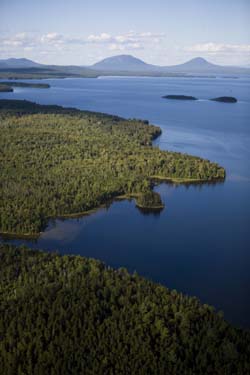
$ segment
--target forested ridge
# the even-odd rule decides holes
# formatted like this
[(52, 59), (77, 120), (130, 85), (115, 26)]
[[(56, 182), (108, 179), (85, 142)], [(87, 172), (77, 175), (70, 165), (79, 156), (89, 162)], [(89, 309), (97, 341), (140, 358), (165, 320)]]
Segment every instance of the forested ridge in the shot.
[(0, 168), (1, 172), (0, 191), (1, 198), (0, 207), (0, 232), (18, 234), (36, 234), (44, 229), (50, 217), (81, 213), (95, 208), (117, 196), (149, 193), (152, 187), (153, 178), (204, 180), (213, 180), (225, 178), (225, 171), (219, 165), (200, 158), (178, 153), (162, 151), (151, 145), (151, 141), (161, 133), (160, 128), (150, 125), (146, 121), (132, 120), (125, 120), (119, 117), (64, 108), (57, 106), (44, 106), (26, 101), (18, 101), (0, 100)]
[(212, 307), (202, 304), (195, 297), (188, 297), (145, 279), (135, 274), (131, 275), (124, 269), (113, 270), (99, 261), (78, 256), (64, 256), (5, 245), (0, 245), (0, 366), (2, 374), (13, 374), (42, 375), (47, 374), (120, 375), (181, 375), (246, 375), (250, 373), (250, 333), (230, 326), (223, 318), (222, 313), (216, 313)]
[(13, 88), (13, 87), (30, 88), (50, 88), (50, 85), (46, 83), (32, 83), (22, 82), (10, 80), (8, 81), (0, 82), (0, 86), (2, 85), (7, 86)]

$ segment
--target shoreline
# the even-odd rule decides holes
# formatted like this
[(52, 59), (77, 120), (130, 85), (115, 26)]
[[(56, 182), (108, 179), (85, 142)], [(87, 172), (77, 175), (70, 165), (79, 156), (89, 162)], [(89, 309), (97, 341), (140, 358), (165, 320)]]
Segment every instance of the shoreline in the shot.
[[(50, 220), (63, 219), (77, 218), (90, 215), (95, 213), (99, 210), (106, 207), (110, 203), (112, 203), (116, 200), (126, 200), (135, 199), (135, 206), (142, 209), (162, 209), (166, 206), (164, 204), (154, 207), (146, 207), (142, 205), (137, 205), (136, 198), (144, 194), (142, 193), (120, 193), (122, 194), (115, 195), (111, 198), (97, 206), (87, 210), (74, 213), (69, 213), (61, 214), (54, 216), (49, 216), (45, 217), (46, 221), (46, 225), (42, 229), (44, 229), (36, 233), (29, 233), (1, 232), (0, 230), (0, 239), (6, 237), (10, 237), (13, 239), (18, 239), (37, 240), (43, 232), (44, 234), (48, 225)], [(151, 192), (154, 187), (164, 182), (174, 184), (192, 184), (217, 183), (225, 181), (226, 176), (226, 172), (224, 168), (224, 177), (216, 177), (208, 179), (188, 178), (179, 178), (154, 175), (147, 177), (151, 184)], [(153, 125), (156, 127), (155, 132), (151, 136), (151, 143), (161, 136), (163, 130), (157, 125)], [(114, 116), (125, 120), (124, 118), (110, 114), (98, 112), (87, 111), (87, 112), (100, 115), (110, 116)], [(150, 147), (154, 147), (152, 143)], [(140, 121), (144, 121), (146, 120), (141, 120), (137, 119)]]
[[(129, 194), (127, 193), (117, 195), (96, 207), (94, 207), (91, 209), (74, 213), (67, 213), (54, 216), (50, 216), (46, 218), (48, 221), (52, 220), (69, 219), (73, 219), (91, 215), (102, 209), (106, 208), (109, 203), (111, 204), (116, 201), (129, 200), (135, 199), (135, 206), (142, 209), (161, 209), (165, 208), (165, 205), (158, 206), (154, 207), (145, 207), (136, 203), (136, 198), (144, 193), (133, 193)], [(174, 185), (198, 183), (217, 183), (224, 182), (226, 179), (216, 178), (208, 180), (184, 178), (173, 178), (157, 176), (152, 176), (149, 178), (153, 184), (153, 187), (157, 185), (157, 182), (162, 183), (170, 183)], [(35, 233), (26, 233), (0, 232), (0, 240), (5, 238), (6, 236), (6, 240), (10, 239), (15, 240), (21, 239), (28, 240), (36, 240), (46, 231), (47, 225), (42, 231)]]

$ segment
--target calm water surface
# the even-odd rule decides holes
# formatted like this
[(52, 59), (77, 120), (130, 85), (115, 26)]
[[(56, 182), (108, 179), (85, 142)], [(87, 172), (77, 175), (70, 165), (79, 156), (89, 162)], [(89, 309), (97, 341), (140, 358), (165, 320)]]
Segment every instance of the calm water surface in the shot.
[[(100, 259), (115, 267), (122, 266), (186, 294), (198, 296), (202, 302), (214, 305), (216, 309), (224, 311), (226, 319), (238, 326), (250, 327), (250, 79), (244, 78), (235, 79), (217, 78), (126, 78), (110, 77), (97, 79), (73, 79), (45, 80), (52, 85), (49, 90), (16, 88), (14, 93), (1, 93), (0, 98), (25, 99), (44, 104), (56, 104), (115, 114), (129, 118), (142, 118), (161, 126), (163, 134), (155, 143), (159, 148), (194, 154), (218, 162), (226, 168), (227, 176), (225, 183), (184, 186), (175, 187), (171, 184), (162, 184), (156, 187), (165, 203), (165, 209), (159, 214), (143, 215), (135, 206), (134, 201), (115, 202), (91, 216), (79, 219), (59, 220), (50, 223), (47, 229), (36, 242), (15, 240), (16, 244), (25, 243), (31, 247), (58, 251), (63, 254), (79, 254)], [(200, 100), (195, 102), (171, 101), (164, 100), (160, 97), (167, 94), (181, 94), (197, 96)], [(225, 95), (237, 97), (239, 101), (235, 104), (211, 102), (209, 98)]]

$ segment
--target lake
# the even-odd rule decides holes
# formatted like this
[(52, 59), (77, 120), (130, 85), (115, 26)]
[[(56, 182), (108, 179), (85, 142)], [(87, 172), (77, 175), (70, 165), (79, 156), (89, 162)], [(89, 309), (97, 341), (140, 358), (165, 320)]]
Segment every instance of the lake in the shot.
[[(0, 93), (0, 98), (31, 100), (43, 104), (55, 104), (119, 115), (128, 118), (148, 119), (152, 123), (162, 127), (162, 135), (155, 141), (155, 145), (163, 149), (189, 153), (216, 161), (226, 168), (227, 177), (224, 183), (186, 185), (160, 184), (155, 188), (161, 195), (166, 207), (158, 214), (144, 214), (135, 207), (134, 201), (117, 201), (89, 216), (78, 219), (54, 220), (37, 241), (15, 240), (11, 243), (19, 244), (24, 243), (31, 247), (47, 250), (57, 250), (63, 254), (78, 254), (103, 260), (107, 264), (114, 267), (127, 267), (131, 272), (135, 270), (140, 274), (186, 294), (198, 296), (203, 303), (212, 304), (218, 310), (223, 310), (226, 319), (235, 325), (250, 328), (250, 79), (242, 77), (238, 78), (154, 78), (105, 77), (97, 79), (55, 79), (44, 80), (52, 85), (50, 89), (29, 89), (15, 88), (13, 93)], [(179, 101), (162, 99), (161, 96), (170, 94), (183, 94), (198, 97), (199, 101)], [(207, 100), (218, 96), (235, 96), (239, 101), (235, 104), (220, 103)], [(37, 79), (25, 82), (39, 82)]]

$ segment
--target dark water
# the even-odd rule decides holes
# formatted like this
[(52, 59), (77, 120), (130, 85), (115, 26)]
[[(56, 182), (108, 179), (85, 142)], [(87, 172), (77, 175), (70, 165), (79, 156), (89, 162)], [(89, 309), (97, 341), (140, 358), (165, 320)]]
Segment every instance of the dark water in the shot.
[[(227, 178), (225, 183), (184, 186), (176, 187), (170, 184), (162, 184), (155, 188), (161, 195), (167, 207), (159, 214), (145, 215), (136, 209), (133, 201), (114, 202), (106, 209), (102, 209), (91, 216), (63, 221), (55, 220), (37, 242), (13, 241), (17, 244), (25, 243), (32, 247), (53, 250), (57, 249), (61, 253), (79, 254), (100, 259), (115, 267), (124, 266), (169, 287), (188, 294), (198, 296), (202, 302), (214, 305), (218, 310), (223, 309), (226, 319), (237, 325), (250, 328), (250, 79), (242, 78), (237, 79), (173, 78), (114, 78), (47, 80), (52, 86), (49, 90), (16, 88), (14, 93), (0, 94), (0, 98), (27, 99), (42, 103), (69, 106), (115, 114), (130, 118), (134, 117), (148, 119), (153, 123), (161, 126), (164, 134), (155, 142), (161, 148), (194, 154), (218, 162), (227, 169)], [(179, 94), (192, 95), (201, 99), (197, 102), (169, 101), (160, 98), (167, 94)], [(239, 101), (235, 104), (211, 102), (209, 98), (226, 95), (237, 97)]]

